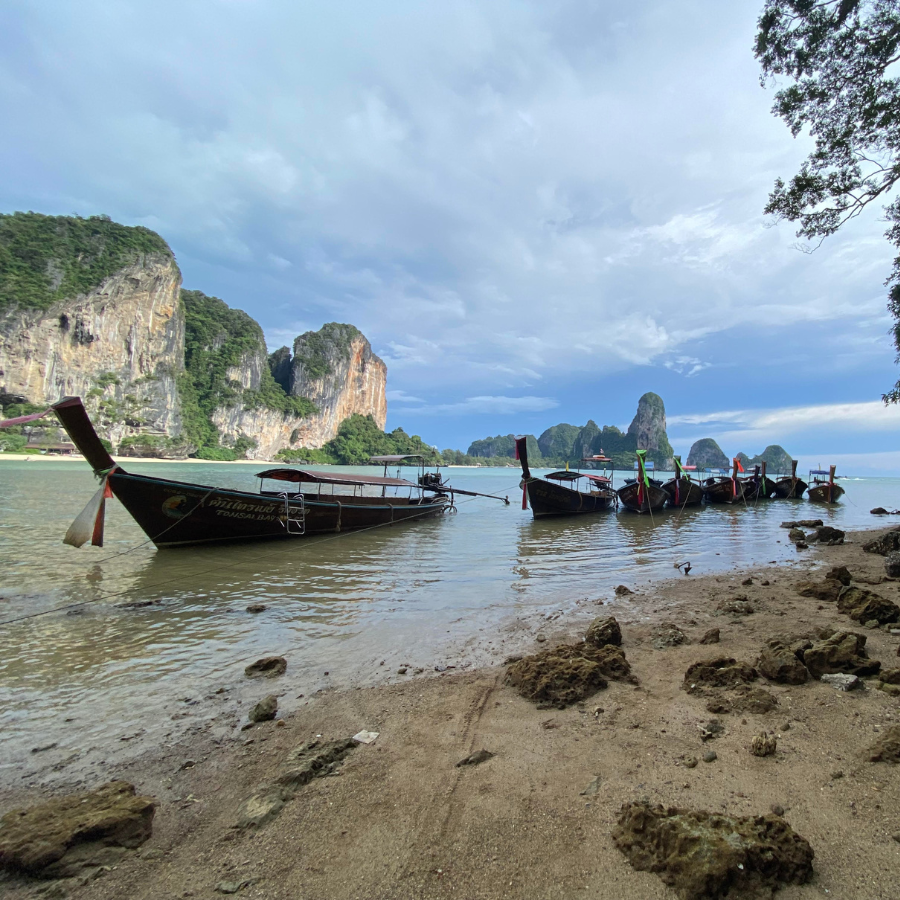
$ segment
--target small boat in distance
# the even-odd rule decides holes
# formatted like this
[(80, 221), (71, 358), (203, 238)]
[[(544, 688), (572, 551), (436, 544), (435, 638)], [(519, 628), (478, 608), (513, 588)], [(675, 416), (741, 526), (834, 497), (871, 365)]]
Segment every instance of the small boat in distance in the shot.
[[(811, 470), (809, 474), (810, 480), (810, 486), (808, 490), (808, 499), (815, 502), (835, 503), (845, 493), (844, 489), (839, 485), (835, 483), (835, 474), (836, 466), (832, 465), (828, 470)], [(821, 476), (828, 476), (828, 481), (824, 480)]]
[(797, 499), (802, 498), (808, 487), (807, 483), (797, 476), (796, 472), (798, 463), (797, 460), (791, 460), (791, 475), (779, 478), (775, 482), (774, 497), (780, 499)]
[(636, 450), (638, 469), (638, 477), (617, 491), (619, 499), (625, 508), (638, 513), (653, 512), (661, 510), (669, 499), (669, 495), (658, 481), (651, 480), (647, 474), (645, 458), (647, 450)]
[[(525, 436), (516, 439), (516, 457), (520, 462), (523, 474), (522, 482), (523, 492), (522, 508), (526, 509), (530, 503), (534, 518), (604, 512), (616, 503), (616, 494), (611, 485), (611, 477), (588, 472), (565, 470), (548, 474), (544, 479), (535, 477), (530, 473)], [(607, 457), (595, 456), (590, 461), (606, 463), (611, 462)], [(581, 479), (585, 480), (586, 491), (574, 487)], [(565, 486), (563, 482), (570, 483), (571, 487)]]
[(731, 476), (723, 475), (715, 475), (705, 480), (702, 485), (706, 499), (711, 503), (734, 503), (743, 501), (744, 484), (737, 477), (738, 471), (744, 471), (738, 459), (734, 457)]
[(702, 504), (704, 492), (699, 483), (693, 481), (687, 471), (696, 467), (682, 467), (680, 456), (674, 456), (676, 476), (662, 485), (663, 490), (668, 494), (668, 501), (670, 506), (681, 508), (685, 506)]
[[(130, 474), (113, 459), (100, 440), (79, 397), (67, 397), (44, 412), (28, 417), (33, 420), (53, 411), (101, 482), (100, 489), (67, 533), (65, 541), (79, 547), (88, 540), (102, 547), (105, 499), (116, 496), (157, 548), (183, 547), (189, 545), (293, 538), (361, 529), (440, 516), (453, 507), (448, 485), (438, 491), (405, 479), (278, 467), (259, 472), (259, 493)], [(302, 484), (316, 485), (314, 490), (302, 490)]]

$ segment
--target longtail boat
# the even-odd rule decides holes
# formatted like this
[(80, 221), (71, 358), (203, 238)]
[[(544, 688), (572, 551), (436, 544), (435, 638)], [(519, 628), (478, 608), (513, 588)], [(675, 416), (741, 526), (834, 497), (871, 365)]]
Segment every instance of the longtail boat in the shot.
[[(572, 472), (568, 470), (551, 473), (544, 478), (539, 478), (532, 475), (529, 468), (525, 437), (516, 438), (516, 458), (520, 461), (523, 475), (521, 485), (523, 489), (522, 508), (526, 509), (530, 503), (534, 518), (604, 512), (616, 503), (616, 495), (609, 476), (588, 472)], [(612, 462), (607, 457), (597, 456), (590, 459), (595, 462)], [(574, 485), (584, 480), (587, 490), (576, 489)], [(573, 485), (566, 487), (563, 482)]]
[(647, 450), (636, 450), (638, 466), (638, 475), (635, 480), (616, 491), (620, 501), (625, 508), (638, 513), (653, 512), (660, 510), (664, 507), (669, 498), (669, 494), (658, 482), (651, 480), (647, 474), (645, 458)]
[(711, 503), (734, 503), (743, 501), (744, 484), (737, 478), (737, 473), (743, 469), (738, 459), (734, 457), (731, 476), (714, 476), (705, 480), (702, 485), (706, 499)]
[(744, 487), (744, 499), (748, 501), (756, 501), (760, 499), (768, 499), (774, 495), (775, 487), (775, 482), (766, 475), (766, 471), (767, 463), (763, 460), (760, 465), (755, 466), (753, 474), (746, 478), (741, 480)]
[[(841, 486), (835, 483), (835, 474), (836, 466), (832, 465), (828, 470), (811, 470), (809, 474), (810, 480), (810, 486), (808, 490), (808, 499), (815, 502), (826, 502), (831, 503), (836, 502), (845, 492)], [(824, 480), (821, 476), (828, 476), (828, 481)]]
[(668, 496), (669, 505), (680, 508), (685, 506), (701, 504), (704, 494), (702, 487), (691, 479), (690, 475), (682, 465), (680, 456), (674, 456), (676, 474), (675, 478), (671, 479), (662, 485)]
[(808, 484), (797, 476), (796, 472), (798, 464), (797, 460), (791, 460), (791, 475), (776, 479), (773, 497), (781, 499), (800, 499), (807, 490)]
[[(101, 481), (101, 487), (69, 530), (64, 541), (79, 547), (88, 540), (102, 547), (105, 500), (116, 496), (157, 548), (166, 548), (211, 543), (297, 538), (419, 520), (439, 516), (453, 508), (451, 488), (444, 484), (439, 491), (406, 479), (275, 467), (258, 473), (259, 493), (183, 482), (127, 472), (114, 460), (100, 440), (79, 397), (67, 397), (43, 413), (4, 422), (0, 425), (17, 424), (54, 412), (72, 440)], [(315, 490), (303, 490), (303, 484), (315, 485)]]

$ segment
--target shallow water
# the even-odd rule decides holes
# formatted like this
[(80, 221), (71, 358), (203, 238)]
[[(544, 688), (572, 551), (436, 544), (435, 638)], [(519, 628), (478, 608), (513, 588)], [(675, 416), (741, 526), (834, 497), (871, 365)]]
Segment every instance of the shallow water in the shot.
[[(566, 610), (583, 598), (610, 597), (616, 583), (633, 585), (675, 575), (674, 565), (689, 559), (696, 574), (794, 557), (779, 523), (785, 519), (818, 517), (843, 528), (873, 527), (881, 522), (869, 514), (870, 507), (900, 505), (900, 478), (843, 480), (847, 493), (840, 504), (828, 508), (803, 501), (770, 501), (747, 507), (713, 506), (642, 517), (626, 512), (536, 522), (522, 508), (517, 469), (449, 469), (449, 481), (461, 488), (510, 495), (510, 507), (488, 499), (459, 500), (459, 514), (415, 524), (282, 543), (156, 551), (116, 500), (108, 503), (106, 547), (75, 549), (60, 543), (67, 526), (97, 487), (84, 462), (0, 462), (0, 619), (9, 620), (74, 604), (85, 604), (0, 626), (0, 720), (5, 744), (0, 773), (123, 748), (135, 734), (162, 740), (214, 719), (228, 731), (262, 694), (275, 690), (282, 710), (289, 713), (318, 689), (382, 679), (403, 663), (432, 670), (436, 664), (472, 664), (503, 657), (502, 625), (543, 610)], [(175, 479), (255, 490), (254, 466), (128, 463), (129, 470)], [(263, 684), (244, 679), (243, 666), (262, 655), (286, 655), (289, 665), (286, 676)], [(245, 612), (252, 601), (268, 606), (261, 615)], [(54, 743), (59, 746), (35, 757), (29, 750)]]

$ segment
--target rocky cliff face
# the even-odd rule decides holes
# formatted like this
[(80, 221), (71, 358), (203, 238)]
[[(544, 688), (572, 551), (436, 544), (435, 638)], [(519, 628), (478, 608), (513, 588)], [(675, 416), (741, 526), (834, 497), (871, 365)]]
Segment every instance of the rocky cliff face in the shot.
[(636, 438), (637, 449), (648, 451), (647, 457), (655, 462), (659, 468), (671, 469), (672, 464), (673, 451), (667, 437), (665, 408), (662, 398), (655, 393), (647, 392), (639, 400), (637, 412), (627, 432)]
[[(290, 396), (311, 401), (317, 412), (302, 417), (285, 412), (251, 406), (241, 401), (216, 407), (211, 417), (226, 446), (231, 446), (242, 437), (251, 437), (258, 445), (246, 452), (249, 458), (271, 459), (279, 450), (306, 448), (318, 449), (336, 436), (341, 423), (352, 414), (371, 416), (382, 431), (386, 421), (386, 365), (372, 350), (369, 341), (352, 325), (329, 323), (317, 332), (308, 332), (295, 339), (293, 359), (286, 347), (266, 358), (264, 345), (252, 360), (242, 358), (243, 387), (256, 391), (266, 374), (276, 382), (290, 372)], [(254, 383), (253, 376), (258, 370), (259, 376)]]
[(714, 439), (708, 438), (696, 441), (691, 447), (686, 464), (700, 468), (727, 468), (731, 466), (731, 462)]
[(295, 339), (291, 376), (291, 396), (308, 398), (319, 410), (317, 415), (300, 424), (297, 438), (301, 446), (318, 448), (334, 437), (341, 422), (353, 414), (372, 416), (379, 429), (384, 430), (387, 414), (386, 391), (386, 365), (372, 350), (369, 341), (352, 325), (328, 323), (319, 332), (308, 332)]
[(245, 313), (199, 291), (181, 290), (181, 274), (166, 241), (146, 228), (122, 226), (101, 215), (85, 219), (18, 213), (0, 216), (0, 395), (9, 402), (53, 403), (65, 395), (82, 395), (97, 429), (122, 455), (184, 455), (194, 452), (211, 459), (245, 455), (271, 459), (281, 448), (318, 448), (336, 436), (340, 423), (355, 413), (371, 416), (382, 430), (386, 419), (386, 367), (356, 327), (332, 323), (296, 339), (293, 359), (287, 347), (268, 355), (261, 326)]
[(51, 403), (66, 395), (84, 396), (103, 433), (116, 442), (131, 430), (142, 429), (169, 436), (179, 434), (180, 424), (176, 379), (184, 364), (184, 318), (178, 301), (182, 275), (170, 254), (152, 254), (138, 258), (85, 295), (59, 301), (44, 309), (22, 309), (14, 305), (0, 311), (0, 389), (35, 403)]

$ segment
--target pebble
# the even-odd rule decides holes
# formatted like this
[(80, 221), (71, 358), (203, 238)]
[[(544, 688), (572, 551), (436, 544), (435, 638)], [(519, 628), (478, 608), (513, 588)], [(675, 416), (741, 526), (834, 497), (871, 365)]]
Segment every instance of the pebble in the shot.
[(407, 667), (400, 667), (397, 671), (398, 676), (399, 675), (403, 675), (407, 674)]
[(779, 804), (773, 804), (770, 808), (773, 814), (780, 817), (783, 816), (785, 812), (784, 807)]
[(842, 770), (836, 770), (831, 773), (831, 779), (835, 780), (843, 778), (844, 774)]
[(695, 768), (698, 764), (698, 760), (692, 756), (688, 756), (683, 759), (683, 765), (687, 768)]
[(714, 750), (710, 750), (705, 752), (702, 758), (705, 763), (709, 763), (714, 762), (717, 758), (717, 754)]
[(819, 679), (824, 683), (829, 684), (838, 690), (847, 692), (848, 691), (864, 688), (863, 682), (856, 675), (840, 673), (834, 674), (823, 674)]
[(542, 643), (546, 641), (547, 639), (545, 635), (543, 634), (538, 634), (536, 637), (537, 642), (541, 642)]

